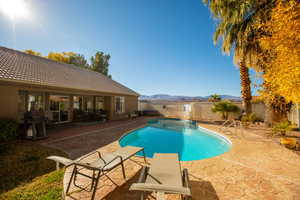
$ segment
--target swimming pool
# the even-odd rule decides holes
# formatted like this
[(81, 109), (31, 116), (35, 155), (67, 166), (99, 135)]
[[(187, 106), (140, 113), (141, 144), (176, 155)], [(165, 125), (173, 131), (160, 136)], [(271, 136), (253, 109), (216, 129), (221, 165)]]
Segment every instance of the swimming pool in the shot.
[[(124, 147), (128, 145), (142, 147), (144, 147), (146, 156), (152, 158), (154, 153), (178, 153), (181, 161), (199, 160), (216, 156), (224, 153), (230, 150), (231, 146), (230, 140), (218, 134), (198, 126), (195, 122), (187, 120), (166, 119), (149, 120), (147, 126), (136, 130), (125, 135), (119, 140), (120, 146)], [(142, 155), (140, 152), (138, 155)]]

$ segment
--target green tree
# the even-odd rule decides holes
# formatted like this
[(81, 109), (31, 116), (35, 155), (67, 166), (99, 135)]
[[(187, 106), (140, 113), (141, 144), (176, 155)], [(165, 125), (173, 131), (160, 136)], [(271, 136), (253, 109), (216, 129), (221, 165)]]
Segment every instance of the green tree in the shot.
[(102, 52), (97, 51), (95, 55), (91, 57), (91, 69), (94, 71), (104, 74), (106, 76), (111, 77), (108, 73), (109, 69), (109, 65), (110, 55)]
[(212, 102), (216, 102), (221, 101), (221, 97), (217, 94), (213, 94), (209, 97), (208, 101)]
[(75, 64), (73, 65), (78, 66), (80, 67), (89, 69), (90, 67), (87, 61), (84, 56), (85, 55), (79, 54), (76, 53), (76, 54), (70, 56), (69, 63), (71, 64)]
[[(109, 54), (105, 54), (102, 52), (96, 52), (95, 56), (91, 56), (91, 64), (89, 64), (84, 56), (84, 55), (72, 52), (61, 52), (63, 53), (57, 52), (49, 52), (46, 58), (59, 62), (68, 64), (72, 64), (76, 66), (92, 70), (103, 74), (111, 78), (111, 75), (108, 74), (109, 68), (109, 62), (110, 56)], [(24, 51), (24, 52), (32, 55), (43, 56), (38, 52), (36, 52), (30, 49)]]
[(214, 104), (212, 108), (212, 112), (216, 113), (220, 113), (221, 114), (223, 119), (227, 120), (229, 115), (229, 113), (235, 113), (239, 111), (240, 110), (238, 106), (229, 101), (223, 100), (222, 101), (215, 103)]

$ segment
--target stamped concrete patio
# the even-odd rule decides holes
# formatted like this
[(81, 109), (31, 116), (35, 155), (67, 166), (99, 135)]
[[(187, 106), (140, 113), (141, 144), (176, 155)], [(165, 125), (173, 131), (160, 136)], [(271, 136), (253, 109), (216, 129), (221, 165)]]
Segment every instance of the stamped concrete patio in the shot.
[[(188, 168), (189, 172), (193, 199), (198, 200), (230, 200), (256, 200), (263, 199), (274, 200), (278, 199), (287, 200), (296, 200), (300, 199), (300, 156), (294, 152), (283, 147), (278, 144), (273, 139), (269, 139), (258, 133), (260, 129), (250, 130), (244, 131), (244, 137), (228, 136), (233, 144), (230, 151), (222, 155), (208, 159), (196, 161), (181, 162), (184, 168)], [(135, 120), (118, 122), (110, 126), (104, 127), (95, 126), (88, 128), (77, 127), (68, 129), (73, 131), (77, 134), (54, 139), (53, 138), (42, 142), (45, 145), (60, 149), (68, 153), (73, 158), (81, 156), (96, 149), (104, 153), (114, 151), (119, 147), (118, 138), (126, 132), (147, 124), (145, 117)], [(131, 184), (137, 181), (141, 167), (145, 164), (141, 158), (136, 157), (125, 162), (127, 181), (122, 178), (121, 168), (117, 168), (108, 174), (114, 182), (105, 177), (101, 177), (98, 187), (95, 199), (138, 199), (139, 193), (128, 190)], [(75, 191), (65, 199), (89, 199), (92, 193), (83, 191), (72, 186), (71, 191)], [(200, 123), (200, 126), (217, 131), (219, 130), (219, 126)], [(64, 186), (69, 180), (71, 168), (68, 168), (65, 173), (64, 180)], [(81, 177), (77, 180), (84, 186), (90, 184), (86, 179)], [(181, 199), (176, 195), (168, 195), (168, 199)], [(154, 199), (150, 193), (146, 199)], [(91, 156), (85, 160), (91, 160), (95, 158)]]

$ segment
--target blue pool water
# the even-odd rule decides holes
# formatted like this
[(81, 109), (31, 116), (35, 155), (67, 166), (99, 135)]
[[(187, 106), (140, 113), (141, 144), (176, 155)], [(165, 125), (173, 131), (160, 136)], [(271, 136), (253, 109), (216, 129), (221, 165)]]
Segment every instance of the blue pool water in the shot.
[[(216, 156), (224, 153), (230, 150), (231, 146), (231, 142), (222, 136), (197, 126), (193, 121), (184, 120), (164, 119), (150, 120), (147, 126), (129, 133), (122, 137), (119, 142), (122, 147), (129, 145), (133, 146), (144, 147), (146, 156), (152, 158), (154, 153), (178, 153), (181, 161), (199, 160)], [(142, 153), (137, 154), (142, 156)]]

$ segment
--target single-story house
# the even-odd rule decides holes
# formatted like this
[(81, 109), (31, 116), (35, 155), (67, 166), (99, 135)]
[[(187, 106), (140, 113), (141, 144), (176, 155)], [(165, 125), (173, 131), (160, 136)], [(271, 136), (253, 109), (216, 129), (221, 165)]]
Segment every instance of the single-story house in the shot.
[(6, 118), (21, 119), (25, 112), (35, 109), (41, 111), (53, 121), (56, 123), (70, 122), (76, 119), (76, 113), (92, 113), (105, 111), (108, 119), (117, 119), (125, 117), (138, 109), (138, 100), (139, 94), (117, 82), (99, 73), (69, 64), (61, 63), (38, 56), (30, 55), (26, 53), (3, 47), (0, 47), (0, 118)]

